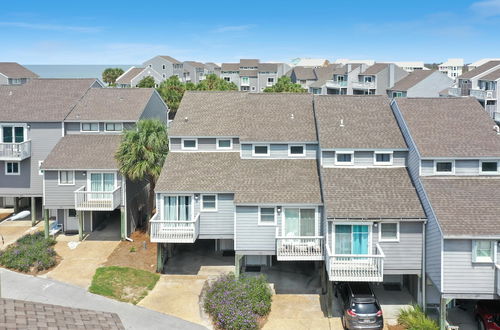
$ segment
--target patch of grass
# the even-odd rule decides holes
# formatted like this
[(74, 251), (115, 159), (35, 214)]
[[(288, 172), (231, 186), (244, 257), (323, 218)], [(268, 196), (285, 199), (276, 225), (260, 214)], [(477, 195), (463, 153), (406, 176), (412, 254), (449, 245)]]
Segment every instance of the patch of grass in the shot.
[(405, 327), (406, 329), (411, 330), (438, 330), (439, 328), (437, 323), (433, 320), (427, 317), (420, 306), (414, 305), (412, 307), (400, 310), (398, 317), (398, 323)]
[(135, 246), (132, 246), (130, 249), (130, 251), (131, 253), (136, 252), (138, 251), (136, 250)]
[(20, 238), (12, 245), (5, 250), (0, 252), (0, 265), (12, 269), (27, 273), (31, 271), (42, 271), (50, 268), (56, 265), (57, 261), (56, 257), (56, 253), (52, 246), (56, 243), (52, 238), (45, 239), (43, 232), (36, 232), (36, 233), (26, 235)]
[(97, 269), (92, 281), (89, 292), (109, 297), (121, 301), (136, 304), (146, 296), (150, 290), (152, 290), (160, 277), (159, 275), (147, 271), (126, 267), (110, 266), (108, 267), (101, 267)]

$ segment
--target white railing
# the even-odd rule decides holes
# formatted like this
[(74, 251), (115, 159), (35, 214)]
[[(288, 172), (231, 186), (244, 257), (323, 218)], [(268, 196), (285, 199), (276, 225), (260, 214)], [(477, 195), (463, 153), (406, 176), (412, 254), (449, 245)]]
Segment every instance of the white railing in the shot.
[(277, 248), (276, 246), (277, 260), (324, 260), (324, 240), (323, 236), (305, 236), (303, 237), (277, 237), (276, 240)]
[(353, 81), (355, 82), (352, 82), (352, 87), (355, 88), (371, 89), (375, 89), (376, 87), (375, 83), (373, 82)]
[(496, 264), (496, 294), (500, 296), (500, 265)]
[(6, 143), (0, 142), (0, 160), (6, 160), (21, 161), (27, 158), (31, 157), (31, 139), (23, 142), (17, 143)]
[(75, 209), (78, 211), (111, 211), (117, 208), (121, 203), (122, 199), (121, 188), (120, 186), (116, 188), (112, 191), (107, 192), (103, 191), (90, 191), (86, 190), (86, 186), (82, 186), (74, 192), (75, 196)]
[(385, 256), (379, 244), (376, 244), (373, 254), (362, 255), (358, 254), (332, 254), (328, 249), (329, 259), (327, 263), (326, 263), (330, 281), (347, 281), (370, 282), (383, 282), (383, 274), (384, 260)]
[(448, 94), (451, 96), (455, 96), (457, 97), (462, 96), (462, 89), (457, 87), (452, 87), (448, 89)]
[(493, 99), (494, 97), (494, 91), (489, 90), (475, 89), (471, 89), (470, 92), (470, 96), (473, 96), (479, 99), (484, 99), (482, 100), (489, 99)]
[(194, 243), (198, 237), (199, 231), (199, 224), (200, 214), (198, 213), (194, 219), (189, 221), (182, 221), (172, 220), (168, 221), (159, 219), (159, 211), (150, 220), (151, 229), (150, 232), (150, 238), (151, 242), (164, 243)]
[(331, 80), (327, 80), (326, 83), (326, 87), (335, 88), (347, 87), (348, 83), (347, 81), (341, 81)]

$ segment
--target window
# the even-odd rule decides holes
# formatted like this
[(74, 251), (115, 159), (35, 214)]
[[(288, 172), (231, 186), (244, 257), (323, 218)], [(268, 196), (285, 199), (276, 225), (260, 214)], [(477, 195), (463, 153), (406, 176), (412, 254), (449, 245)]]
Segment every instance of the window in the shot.
[(7, 143), (21, 143), (25, 141), (25, 127), (23, 126), (2, 126), (2, 142)]
[(364, 76), (364, 82), (367, 83), (372, 83), (373, 81), (373, 77), (371, 76)]
[(267, 80), (267, 86), (272, 86), (274, 83), (274, 78), (272, 77), (268, 77)]
[(482, 161), (481, 164), (481, 172), (484, 173), (497, 173), (498, 171), (498, 162), (494, 161)]
[(225, 150), (232, 149), (232, 139), (217, 139), (217, 149), (221, 150)]
[(73, 185), (75, 184), (74, 177), (75, 172), (73, 171), (59, 171), (59, 185)]
[(201, 198), (201, 211), (209, 212), (213, 212), (217, 211), (217, 195), (202, 195)]
[(336, 152), (335, 159), (335, 165), (353, 165), (353, 152)]
[(316, 232), (315, 219), (315, 209), (285, 208), (284, 213), (284, 218), (285, 222), (284, 229), (284, 236), (288, 237), (301, 236), (315, 236)]
[(248, 86), (249, 84), (249, 77), (241, 77), (241, 85), (245, 85)]
[(303, 145), (290, 145), (289, 148), (289, 156), (305, 156), (305, 149)]
[(343, 225), (335, 225), (334, 244), (333, 249), (335, 254), (355, 254), (364, 255), (369, 254), (371, 242), (371, 232), (370, 230), (371, 226), (367, 225), (354, 225), (347, 224)]
[(224, 81), (229, 82), (231, 81), (230, 77), (224, 77), (224, 79), (223, 77)]
[(253, 156), (269, 156), (269, 146), (267, 145), (254, 145), (253, 148)]
[(276, 225), (275, 207), (260, 207), (259, 210), (259, 218), (258, 225)]
[(397, 92), (393, 92), (393, 93), (392, 97), (395, 98), (399, 97), (403, 97), (403, 92), (399, 91)]
[(494, 260), (495, 241), (481, 240), (477, 240), (473, 242), (472, 261), (480, 263), (492, 263)]
[(192, 220), (192, 200), (191, 196), (165, 196), (163, 206), (163, 219), (170, 221), (188, 221)]
[(82, 123), (81, 126), (81, 131), (84, 132), (98, 132), (99, 130), (99, 123)]
[(382, 242), (388, 242), (392, 241), (395, 242), (399, 241), (399, 223), (387, 223), (383, 222), (385, 223), (379, 223), (379, 241)]
[(11, 84), (16, 85), (22, 84), (22, 79), (18, 78), (12, 78), (11, 80)]
[(445, 174), (453, 174), (454, 169), (453, 162), (451, 161), (445, 161), (443, 162), (435, 162), (435, 171), (436, 173)]
[(375, 159), (374, 160), (374, 165), (392, 165), (393, 161), (393, 154), (389, 152), (375, 152), (374, 155)]
[(18, 162), (6, 162), (5, 165), (5, 174), (8, 175), (20, 175), (20, 163)]
[(197, 150), (197, 140), (195, 139), (183, 139), (182, 142), (182, 149), (185, 150)]
[(121, 131), (123, 130), (123, 126), (122, 123), (106, 123), (105, 126), (105, 131), (111, 132), (116, 131)]
[(162, 68), (164, 71), (166, 68), (166, 67), (163, 63)]

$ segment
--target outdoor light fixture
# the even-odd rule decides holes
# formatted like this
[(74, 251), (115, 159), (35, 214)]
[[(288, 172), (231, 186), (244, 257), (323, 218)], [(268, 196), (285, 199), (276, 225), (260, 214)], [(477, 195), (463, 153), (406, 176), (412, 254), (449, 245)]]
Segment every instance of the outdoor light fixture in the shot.
[(194, 196), (196, 201), (200, 200), (199, 199), (199, 194), (195, 194), (195, 196)]
[(277, 212), (280, 213), (281, 213), (281, 206), (277, 206)]

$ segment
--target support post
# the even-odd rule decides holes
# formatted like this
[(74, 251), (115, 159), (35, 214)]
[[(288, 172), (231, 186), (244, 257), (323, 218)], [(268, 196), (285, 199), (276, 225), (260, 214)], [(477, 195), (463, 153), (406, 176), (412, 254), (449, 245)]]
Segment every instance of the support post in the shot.
[(123, 207), (120, 207), (120, 212), (121, 222), (120, 228), (121, 236), (121, 240), (125, 240), (127, 236), (126, 229), (126, 212), (125, 207), (121, 206)]
[(440, 302), (440, 317), (439, 322), (440, 330), (445, 330), (446, 325), (447, 305), (447, 301), (445, 298), (441, 297)]
[(16, 215), (19, 211), (19, 199), (18, 197), (14, 197), (14, 212)]
[(45, 238), (48, 239), (49, 237), (49, 209), (44, 209), (44, 228)]
[(235, 277), (238, 279), (240, 275), (241, 272), (242, 262), (244, 256), (239, 254), (236, 254), (235, 257)]
[(83, 239), (83, 213), (82, 211), (78, 211), (77, 213), (78, 221), (78, 227), (79, 237), (79, 241), (82, 241)]
[(36, 201), (35, 197), (31, 197), (31, 214), (32, 226), (33, 228), (36, 224)]
[(164, 253), (163, 243), (157, 243), (157, 271), (158, 273), (162, 273), (164, 262), (164, 257), (163, 253)]

